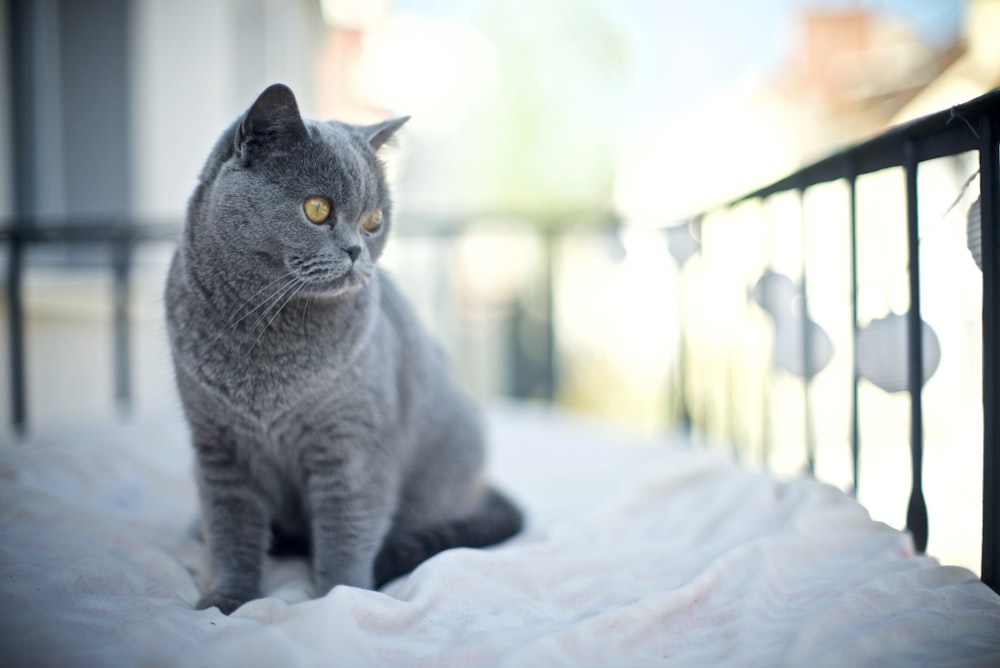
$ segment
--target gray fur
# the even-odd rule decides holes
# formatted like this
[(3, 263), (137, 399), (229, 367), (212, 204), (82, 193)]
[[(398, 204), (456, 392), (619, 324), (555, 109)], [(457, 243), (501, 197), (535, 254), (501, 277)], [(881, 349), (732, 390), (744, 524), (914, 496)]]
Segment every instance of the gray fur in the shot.
[[(476, 408), (449, 378), (441, 355), (426, 337), (398, 289), (376, 265), (392, 223), (392, 203), (376, 151), (407, 119), (367, 126), (302, 120), (290, 89), (277, 84), (265, 90), (246, 114), (223, 134), (208, 159), (190, 202), (184, 236), (172, 263), (166, 291), (167, 321), (178, 386), (193, 439), (203, 527), (211, 569), (211, 587), (198, 604), (228, 612), (259, 595), (261, 570), (273, 526), (281, 535), (303, 537), (310, 544), (315, 584), (320, 595), (339, 584), (370, 588), (408, 571), (435, 552), (459, 545), (480, 546), (496, 543), (520, 530), (520, 511), (483, 482), (483, 436)], [(326, 224), (316, 225), (305, 217), (302, 202), (311, 195), (325, 196), (334, 208)], [(375, 208), (383, 210), (383, 227), (371, 235), (360, 224)]]

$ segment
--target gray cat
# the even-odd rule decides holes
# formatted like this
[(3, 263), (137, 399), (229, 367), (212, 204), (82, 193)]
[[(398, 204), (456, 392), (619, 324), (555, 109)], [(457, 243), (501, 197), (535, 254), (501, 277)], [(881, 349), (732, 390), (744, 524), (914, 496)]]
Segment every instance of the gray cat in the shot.
[(371, 589), (407, 572), (435, 553), (456, 546), (481, 547), (499, 542), (520, 531), (523, 516), (513, 503), (483, 482), (483, 434), (475, 407), (449, 378), (443, 358), (427, 338), (397, 288), (375, 264), (383, 250), (392, 221), (392, 204), (377, 151), (408, 118), (367, 126), (302, 120), (292, 91), (274, 84), (220, 138), (208, 159), (190, 203), (183, 238), (173, 259), (166, 290), (167, 322), (178, 386), (193, 440), (205, 538), (211, 567), (211, 585), (197, 608), (217, 607), (226, 614), (259, 595), (263, 559), (273, 539), (308, 546), (318, 594), (341, 584)]

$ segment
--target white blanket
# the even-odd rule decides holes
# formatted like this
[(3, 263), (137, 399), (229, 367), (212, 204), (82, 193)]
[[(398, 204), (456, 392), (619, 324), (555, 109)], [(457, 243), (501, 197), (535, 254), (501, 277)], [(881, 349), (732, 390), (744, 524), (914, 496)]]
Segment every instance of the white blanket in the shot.
[(781, 482), (680, 444), (630, 448), (590, 425), (542, 410), (507, 407), (491, 411), (493, 477), (525, 506), (530, 522), (524, 534), (495, 549), (447, 551), (378, 592), (341, 587), (313, 600), (304, 560), (268, 560), (264, 598), (248, 603), (227, 618), (216, 610), (193, 611), (204, 576), (203, 552), (188, 531), (196, 509), (185, 430), (178, 418), (37, 436), (29, 443), (0, 447), (0, 664), (14, 666), (511, 666), (1000, 666), (1000, 599), (968, 572), (916, 555), (907, 535), (871, 521), (863, 508), (831, 487), (809, 480)]

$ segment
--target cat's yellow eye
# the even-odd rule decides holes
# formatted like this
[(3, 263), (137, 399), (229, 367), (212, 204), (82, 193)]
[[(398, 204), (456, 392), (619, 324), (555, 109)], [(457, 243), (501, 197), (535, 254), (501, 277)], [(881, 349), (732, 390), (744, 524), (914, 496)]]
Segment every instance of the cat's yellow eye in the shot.
[(331, 207), (330, 203), (326, 198), (319, 196), (310, 196), (303, 202), (303, 207), (306, 217), (312, 222), (316, 224), (322, 224), (329, 218), (331, 211)]
[(381, 210), (375, 210), (367, 215), (362, 225), (364, 230), (370, 233), (374, 233), (381, 227), (383, 219), (383, 215)]

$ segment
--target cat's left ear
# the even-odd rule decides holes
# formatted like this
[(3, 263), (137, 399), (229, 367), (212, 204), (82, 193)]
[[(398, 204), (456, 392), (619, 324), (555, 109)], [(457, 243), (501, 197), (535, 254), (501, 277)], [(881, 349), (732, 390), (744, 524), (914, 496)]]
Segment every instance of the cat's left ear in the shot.
[(372, 149), (376, 151), (390, 140), (397, 130), (409, 120), (411, 116), (404, 116), (398, 118), (386, 121), (373, 125), (360, 127), (362, 132)]
[(238, 126), (235, 138), (236, 150), (242, 156), (246, 157), (247, 153), (253, 146), (261, 144), (265, 145), (276, 140), (298, 138), (306, 135), (307, 131), (301, 117), (293, 92), (284, 84), (274, 84), (263, 91), (244, 116)]

